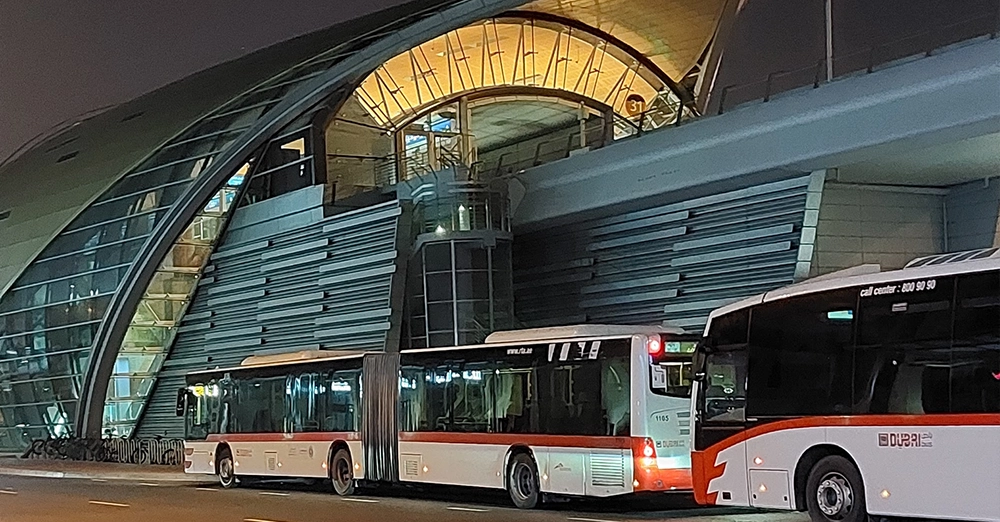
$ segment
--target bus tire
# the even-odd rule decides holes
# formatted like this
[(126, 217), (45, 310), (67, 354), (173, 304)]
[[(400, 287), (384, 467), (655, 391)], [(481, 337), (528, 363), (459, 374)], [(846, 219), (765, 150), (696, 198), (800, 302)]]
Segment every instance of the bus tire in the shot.
[(864, 522), (868, 521), (863, 481), (860, 473), (855, 465), (843, 456), (837, 455), (830, 455), (819, 460), (813, 467), (808, 476), (805, 494), (809, 516), (813, 522)]
[(238, 484), (238, 480), (236, 476), (234, 462), (231, 451), (228, 447), (224, 447), (218, 450), (217, 473), (222, 487), (226, 489), (235, 488)]
[(537, 468), (531, 456), (525, 453), (517, 453), (511, 459), (508, 471), (507, 490), (515, 506), (521, 509), (534, 509), (539, 504), (541, 497)]
[(335, 452), (330, 464), (330, 476), (333, 488), (335, 493), (340, 496), (349, 496), (353, 494), (355, 489), (355, 482), (353, 472), (353, 464), (349, 450), (342, 448)]

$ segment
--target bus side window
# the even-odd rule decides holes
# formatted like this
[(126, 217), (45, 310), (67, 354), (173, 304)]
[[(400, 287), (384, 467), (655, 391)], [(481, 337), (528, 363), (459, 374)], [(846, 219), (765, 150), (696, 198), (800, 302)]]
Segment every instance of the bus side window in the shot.
[(318, 390), (322, 399), (317, 406), (317, 414), (316, 419), (323, 431), (334, 432), (352, 432), (360, 430), (360, 409), (359, 405), (361, 374), (361, 369), (343, 369), (324, 373), (320, 375)]
[(402, 366), (400, 373), (400, 402), (399, 413), (401, 430), (405, 432), (414, 432), (423, 431), (422, 421), (424, 413), (424, 394), (426, 390), (426, 383), (422, 367), (413, 366)]
[(497, 430), (502, 433), (531, 433), (531, 412), (533, 408), (530, 385), (534, 374), (533, 370), (526, 368), (515, 369), (507, 368), (499, 371), (497, 378), (496, 406)]
[(952, 361), (951, 336), (953, 309), (954, 279), (950, 277), (935, 278), (933, 289), (923, 285), (923, 290), (905, 293), (891, 293), (861, 297), (859, 307), (858, 339), (855, 354), (854, 400), (856, 413), (901, 414), (947, 413), (950, 408), (948, 382)]
[(851, 409), (854, 311), (857, 305), (858, 293), (852, 288), (788, 298), (765, 303), (754, 308), (751, 315), (748, 379), (747, 416), (776, 417), (792, 415), (833, 415), (849, 413)]
[(954, 334), (950, 382), (952, 403), (950, 411), (954, 413), (1000, 413), (1000, 272), (992, 272), (959, 276), (957, 283)]

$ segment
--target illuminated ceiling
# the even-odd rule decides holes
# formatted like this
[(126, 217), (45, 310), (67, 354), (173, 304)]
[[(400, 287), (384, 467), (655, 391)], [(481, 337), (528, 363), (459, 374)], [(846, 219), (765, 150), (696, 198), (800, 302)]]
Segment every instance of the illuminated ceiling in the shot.
[(673, 79), (679, 80), (690, 71), (698, 61), (714, 34), (726, 0), (536, 0), (524, 6), (522, 10), (552, 14), (576, 20), (609, 34), (641, 53)]
[(580, 27), (567, 26), (554, 19), (536, 19), (509, 16), (483, 21), (440, 36), (391, 59), (365, 78), (357, 92), (358, 99), (377, 123), (385, 128), (397, 128), (441, 102), (463, 94), (479, 92), (498, 87), (530, 87), (568, 93), (597, 101), (625, 117), (635, 117), (645, 106), (676, 107), (679, 102), (662, 73), (643, 64), (644, 59), (633, 50), (621, 47)]

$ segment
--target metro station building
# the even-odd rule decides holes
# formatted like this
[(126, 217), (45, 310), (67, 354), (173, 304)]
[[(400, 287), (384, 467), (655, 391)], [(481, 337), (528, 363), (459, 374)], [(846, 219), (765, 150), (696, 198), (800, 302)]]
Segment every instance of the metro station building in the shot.
[(0, 452), (19, 452), (33, 440), (53, 437), (180, 436), (184, 427), (173, 411), (185, 372), (235, 365), (249, 355), (304, 350), (394, 350), (476, 343), (495, 330), (580, 323), (669, 324), (699, 332), (713, 308), (793, 282), (862, 264), (898, 268), (923, 255), (1000, 246), (1000, 46), (997, 2), (727, 0), (421, 0), (289, 41), (191, 76), (131, 102), (65, 124), (0, 165)]

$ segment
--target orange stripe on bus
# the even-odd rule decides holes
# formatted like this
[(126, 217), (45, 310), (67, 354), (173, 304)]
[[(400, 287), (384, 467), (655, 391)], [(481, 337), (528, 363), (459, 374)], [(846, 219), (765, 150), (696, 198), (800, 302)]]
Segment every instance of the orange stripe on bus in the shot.
[(295, 433), (291, 434), (277, 433), (252, 433), (230, 434), (213, 434), (208, 436), (207, 441), (212, 442), (331, 442), (337, 440), (356, 441), (361, 440), (361, 436), (359, 432), (312, 432), (308, 433)]
[(481, 433), (434, 432), (401, 432), (399, 436), (400, 442), (419, 442), (465, 444), (486, 444), (511, 446), (518, 445), (542, 447), (561, 447), (607, 449), (631, 449), (631, 439), (627, 437), (580, 436), (566, 435), (515, 434)]
[(708, 488), (711, 481), (722, 476), (726, 467), (725, 463), (716, 466), (718, 455), (723, 451), (750, 439), (771, 433), (795, 429), (826, 427), (910, 427), (987, 426), (1000, 426), (1000, 414), (954, 414), (890, 415), (863, 415), (806, 417), (777, 421), (753, 427), (727, 438), (701, 451), (692, 452), (693, 481), (696, 501), (702, 504), (715, 504), (716, 494), (708, 495)]

